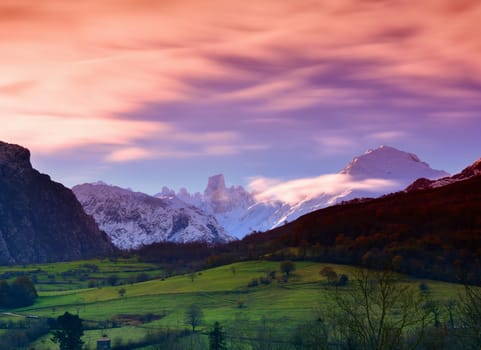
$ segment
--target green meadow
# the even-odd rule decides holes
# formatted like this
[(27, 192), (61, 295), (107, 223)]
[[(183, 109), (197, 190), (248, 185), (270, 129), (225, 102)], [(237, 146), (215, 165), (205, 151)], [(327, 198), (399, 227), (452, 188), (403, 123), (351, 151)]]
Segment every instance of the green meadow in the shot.
[[(168, 277), (160, 266), (138, 262), (134, 259), (118, 259), (114, 260), (95, 260), (17, 267), (1, 267), (0, 272), (3, 276), (25, 274), (34, 278), (39, 296), (34, 305), (24, 308), (6, 311), (19, 315), (3, 314), (0, 320), (15, 319), (27, 316), (55, 318), (65, 312), (79, 315), (87, 325), (92, 323), (98, 328), (85, 331), (84, 340), (87, 347), (93, 348), (96, 339), (105, 334), (118, 343), (134, 342), (150, 333), (166, 329), (179, 330), (190, 329), (185, 320), (185, 311), (190, 304), (197, 304), (203, 309), (204, 321), (198, 328), (201, 335), (209, 330), (215, 321), (220, 322), (228, 334), (254, 336), (259, 328), (268, 325), (274, 337), (292, 333), (299, 324), (316, 319), (321, 314), (333, 309), (333, 294), (335, 290), (319, 272), (324, 266), (331, 266), (339, 275), (344, 274), (352, 278), (356, 268), (348, 266), (307, 262), (295, 262), (296, 269), (286, 281), (279, 269), (281, 263), (269, 261), (253, 261), (237, 263), (196, 272)], [(435, 281), (423, 281), (428, 285), (433, 298), (442, 302), (458, 297), (463, 286)], [(47, 349), (56, 348), (46, 336), (31, 345), (36, 349)], [(259, 282), (257, 286), (248, 286), (255, 278), (259, 281), (275, 274), (275, 278), (269, 280), (266, 284)], [(422, 281), (406, 278), (404, 283), (410, 284), (417, 289)], [(140, 275), (144, 280), (146, 274), (150, 281), (136, 282)], [(115, 275), (113, 280), (108, 278)]]

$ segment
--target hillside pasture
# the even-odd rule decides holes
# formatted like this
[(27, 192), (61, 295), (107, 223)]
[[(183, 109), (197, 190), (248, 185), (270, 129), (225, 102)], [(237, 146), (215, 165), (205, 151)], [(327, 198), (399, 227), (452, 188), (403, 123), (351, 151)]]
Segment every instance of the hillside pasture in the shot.
[[(190, 304), (197, 304), (203, 309), (204, 321), (199, 328), (201, 333), (207, 332), (215, 321), (219, 321), (230, 336), (256, 337), (260, 329), (268, 329), (270, 336), (276, 339), (285, 339), (286, 335), (293, 333), (299, 324), (316, 319), (334, 309), (333, 298), (336, 288), (348, 290), (351, 286), (337, 287), (329, 284), (320, 271), (328, 265), (339, 275), (344, 274), (352, 279), (357, 269), (343, 265), (323, 264), (312, 262), (295, 262), (296, 269), (287, 279), (280, 269), (280, 263), (272, 261), (248, 261), (170, 277), (165, 276), (161, 267), (151, 264), (140, 263), (133, 260), (119, 260), (115, 261), (95, 260), (86, 262), (76, 262), (20, 267), (8, 271), (43, 271), (47, 274), (61, 275), (65, 271), (76, 269), (80, 266), (97, 265), (99, 270), (91, 275), (106, 279), (113, 274), (119, 276), (118, 285), (102, 284), (88, 289), (84, 281), (74, 280), (68, 286), (53, 284), (47, 289), (39, 282), (39, 297), (33, 306), (15, 310), (15, 313), (53, 319), (65, 312), (79, 315), (91, 329), (85, 331), (84, 340), (86, 344), (93, 344), (93, 339), (105, 334), (120, 344), (137, 341), (150, 333), (157, 333), (163, 330), (188, 330), (189, 326), (185, 321), (185, 311)], [(462, 289), (460, 285), (434, 281), (424, 281), (432, 298), (442, 303), (451, 298), (457, 298)], [(129, 278), (145, 271), (157, 278), (142, 282), (129, 282)], [(47, 335), (32, 345), (40, 349), (51, 346)], [(418, 290), (422, 281), (405, 277), (403, 282)], [(447, 315), (442, 315), (442, 321), (447, 323)]]

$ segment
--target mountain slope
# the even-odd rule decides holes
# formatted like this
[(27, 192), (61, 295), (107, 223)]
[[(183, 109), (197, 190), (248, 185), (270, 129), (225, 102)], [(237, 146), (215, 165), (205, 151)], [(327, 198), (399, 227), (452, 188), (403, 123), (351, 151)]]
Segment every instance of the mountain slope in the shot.
[(261, 234), (249, 235), (235, 246), (236, 254), (242, 256), (254, 256), (277, 255), (281, 257), (288, 251), (287, 247), (299, 247), (301, 253), (316, 259), (341, 263), (361, 265), (378, 268), (387, 265), (394, 259), (396, 270), (421, 277), (460, 281), (481, 284), (481, 175), (479, 171), (481, 160), (450, 178), (459, 180), (443, 186), (409, 191), (402, 191), (375, 199), (361, 201), (356, 200), (309, 213), (286, 225)]
[(432, 180), (425, 178), (421, 178), (417, 180), (409, 186), (407, 187), (405, 191), (408, 192), (419, 190), (442, 187), (453, 183), (466, 180), (476, 176), (481, 176), (481, 158), (471, 165), (462, 170), (461, 172), (450, 177), (449, 176), (441, 178), (436, 180)]
[[(387, 146), (381, 146), (353, 159), (339, 174), (322, 175), (318, 178), (294, 180), (257, 193), (249, 193), (240, 186), (226, 187), (223, 175), (216, 175), (209, 178), (207, 186), (203, 193), (190, 194), (184, 188), (176, 195), (189, 204), (200, 207), (206, 212), (215, 216), (220, 224), (230, 233), (240, 238), (253, 231), (263, 231), (280, 226), (312, 211), (355, 198), (368, 197), (377, 197), (386, 193), (401, 190), (418, 178), (426, 178), (435, 179), (449, 175), (443, 171), (431, 169), (427, 163), (421, 161), (416, 155), (398, 150)], [(294, 200), (286, 200), (285, 191), (294, 192)], [(164, 188), (165, 192), (172, 195), (174, 191)], [(295, 193), (297, 187), (299, 193)], [(157, 195), (162, 198), (162, 194)]]
[(210, 243), (223, 243), (232, 239), (217, 222), (214, 217), (207, 215), (197, 208), (188, 205), (174, 196), (165, 196), (161, 199), (144, 194), (101, 183), (74, 186), (73, 191), (83, 206), (86, 212), (94, 217), (99, 226), (109, 235), (115, 245), (122, 249), (137, 248), (142, 245), (165, 241), (178, 242), (204, 241)]
[(0, 264), (20, 264), (80, 259), (104, 255), (113, 252), (114, 248), (104, 233), (100, 231), (92, 218), (86, 214), (72, 192), (61, 184), (51, 181), (50, 177), (33, 169), (30, 162), (30, 151), (20, 146), (0, 142)]

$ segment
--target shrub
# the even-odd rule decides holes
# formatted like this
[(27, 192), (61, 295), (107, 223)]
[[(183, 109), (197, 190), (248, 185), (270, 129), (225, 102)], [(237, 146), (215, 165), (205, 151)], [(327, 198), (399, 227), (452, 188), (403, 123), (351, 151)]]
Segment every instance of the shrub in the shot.
[(430, 290), (430, 288), (426, 282), (422, 282), (419, 284), (419, 288), (420, 292), (424, 293), (428, 293)]
[(265, 285), (269, 285), (271, 283), (271, 279), (269, 278), (268, 278), (261, 276), (259, 279), (260, 283), (264, 284)]
[(107, 279), (107, 283), (112, 286), (115, 286), (117, 284), (119, 279), (117, 275), (110, 275)]
[(296, 268), (294, 263), (291, 261), (283, 261), (282, 263), (281, 261), (280, 268), (281, 272), (283, 272), (287, 277), (289, 276), (291, 272), (295, 271)]
[(245, 306), (245, 300), (241, 298), (237, 300), (237, 307), (240, 308), (244, 308)]
[(338, 283), (337, 281), (337, 286), (345, 286), (349, 283), (349, 279), (347, 275), (343, 274), (339, 277)]
[(136, 282), (144, 282), (149, 280), (150, 278), (150, 276), (146, 273), (143, 272), (136, 275)]
[(250, 287), (255, 287), (259, 285), (258, 279), (256, 278), (253, 279), (249, 282), (247, 286)]
[(88, 288), (93, 288), (97, 285), (97, 281), (92, 279), (88, 280), (87, 284)]

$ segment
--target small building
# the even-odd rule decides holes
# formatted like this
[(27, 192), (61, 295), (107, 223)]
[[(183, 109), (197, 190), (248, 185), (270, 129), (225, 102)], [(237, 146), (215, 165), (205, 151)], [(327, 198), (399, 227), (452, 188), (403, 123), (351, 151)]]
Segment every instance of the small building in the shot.
[(106, 337), (102, 337), (97, 340), (97, 350), (110, 350), (111, 348), (111, 341), (110, 339)]

